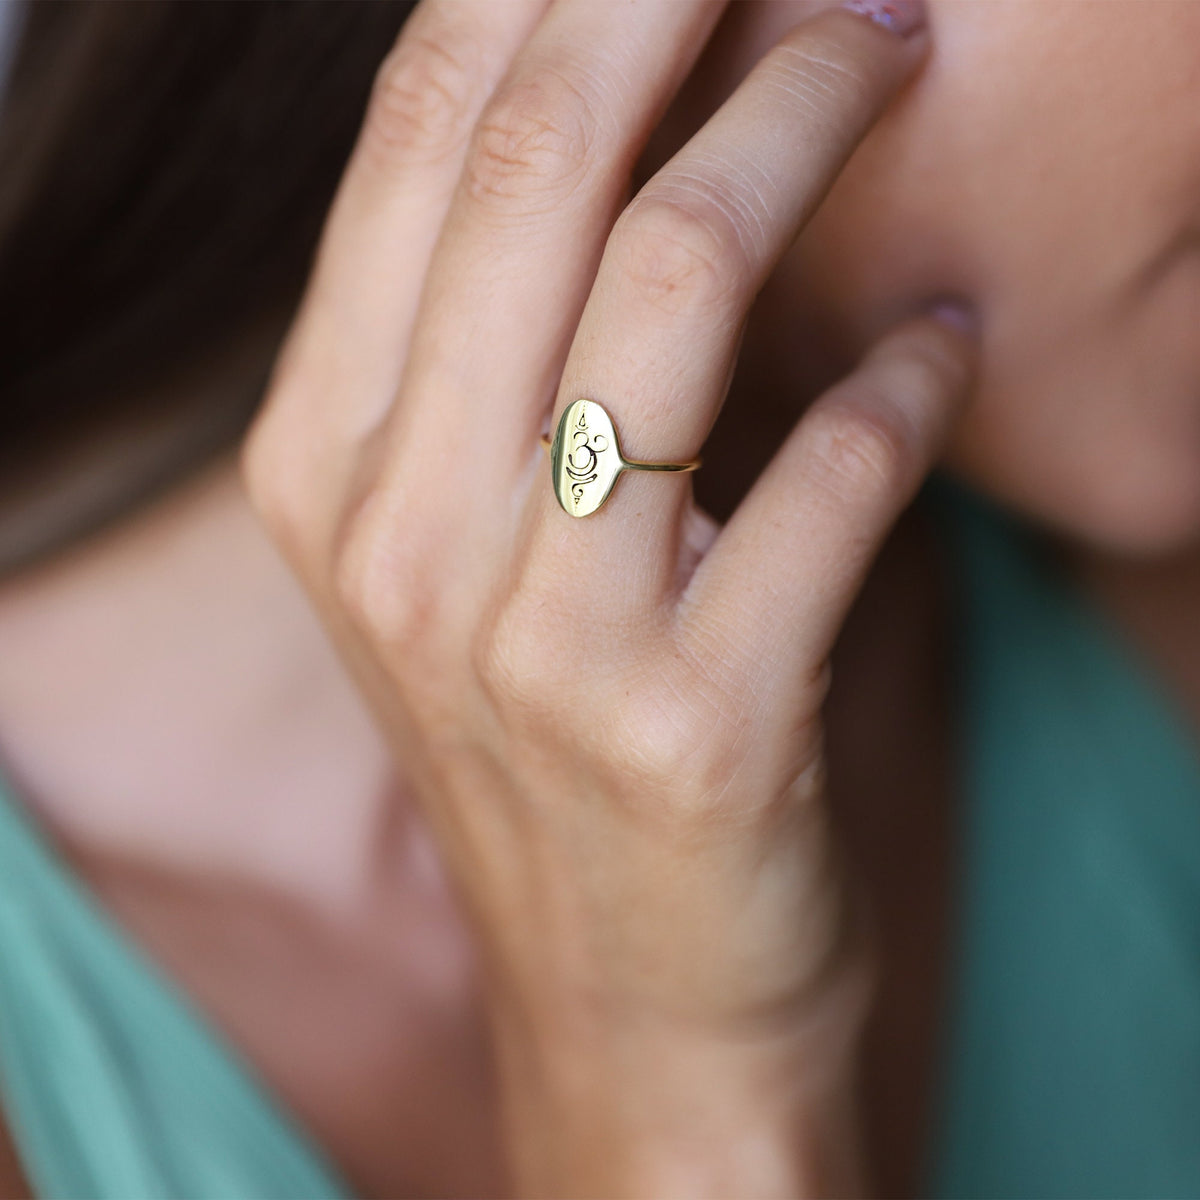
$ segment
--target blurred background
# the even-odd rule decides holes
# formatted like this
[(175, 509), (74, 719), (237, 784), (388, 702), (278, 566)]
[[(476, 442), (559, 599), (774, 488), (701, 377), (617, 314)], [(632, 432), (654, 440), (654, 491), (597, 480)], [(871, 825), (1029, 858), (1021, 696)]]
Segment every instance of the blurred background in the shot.
[(0, 0), (0, 575), (94, 531), (148, 500), (238, 440), (260, 398), (262, 382), (306, 275), (321, 224), (361, 120), (372, 78), (413, 4), (407, 0)]

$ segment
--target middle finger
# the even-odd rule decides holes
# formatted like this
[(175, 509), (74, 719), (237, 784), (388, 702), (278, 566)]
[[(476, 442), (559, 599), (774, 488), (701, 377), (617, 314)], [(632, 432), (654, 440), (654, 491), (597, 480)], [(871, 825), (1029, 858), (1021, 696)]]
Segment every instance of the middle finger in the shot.
[[(613, 417), (624, 457), (644, 461), (686, 461), (696, 456), (725, 398), (746, 314), (766, 278), (827, 192), (845, 162), (929, 46), (918, 7), (897, 29), (840, 7), (824, 10), (785, 33), (706, 124), (648, 182), (614, 225), (564, 369), (553, 420), (577, 397), (600, 401)], [(690, 476), (648, 472), (624, 472), (607, 502), (591, 516), (575, 520), (561, 510), (548, 480), (538, 481), (531, 561), (548, 561), (568, 548), (571, 561), (589, 563), (585, 578), (573, 571), (552, 572), (565, 608), (584, 603), (620, 618), (675, 595), (685, 512), (691, 504)]]

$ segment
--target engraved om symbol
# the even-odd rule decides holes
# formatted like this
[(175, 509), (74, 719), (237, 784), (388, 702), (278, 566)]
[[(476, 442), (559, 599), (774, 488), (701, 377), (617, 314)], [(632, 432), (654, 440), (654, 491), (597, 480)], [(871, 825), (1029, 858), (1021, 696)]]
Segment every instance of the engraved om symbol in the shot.
[(565, 458), (565, 469), (572, 480), (571, 493), (577, 505), (582, 500), (585, 486), (598, 478), (596, 467), (599, 455), (608, 448), (608, 438), (602, 433), (590, 434), (585, 411), (581, 409), (571, 434), (571, 448)]

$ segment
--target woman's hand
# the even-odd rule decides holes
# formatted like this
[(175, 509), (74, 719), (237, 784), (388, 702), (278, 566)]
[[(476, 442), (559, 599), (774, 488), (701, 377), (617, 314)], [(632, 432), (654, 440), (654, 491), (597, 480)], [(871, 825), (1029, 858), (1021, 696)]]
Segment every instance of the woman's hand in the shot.
[(639, 152), (710, 35), (724, 4), (682, 0), (621, 4), (598, 0), (423, 0), (380, 70), (359, 141), (329, 217), (308, 289), (242, 456), (251, 499), (313, 599), (384, 729), (428, 819), (475, 932), (486, 976), (515, 1186), (528, 1195), (839, 1195), (866, 1187), (853, 1117), (853, 1053), (871, 985), (870, 943), (825, 818), (821, 721), (831, 645), (885, 535), (928, 469), (969, 380), (970, 337), (924, 315), (890, 331), (855, 372), (815, 402), (723, 529), (694, 505), (688, 474), (626, 473), (600, 512), (575, 520), (557, 504), (540, 435), (577, 396), (596, 398), (611, 412), (628, 456), (677, 462), (696, 456), (723, 402), (749, 304), (860, 139), (925, 53), (927, 33), (904, 34), (842, 9), (823, 11), (786, 33), (706, 125), (628, 203), (629, 179)]

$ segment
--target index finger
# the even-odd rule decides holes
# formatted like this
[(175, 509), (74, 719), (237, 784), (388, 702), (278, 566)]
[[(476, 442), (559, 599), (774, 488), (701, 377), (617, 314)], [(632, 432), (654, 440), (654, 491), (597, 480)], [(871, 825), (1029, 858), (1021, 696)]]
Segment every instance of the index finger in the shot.
[[(915, 19), (893, 28), (841, 7), (823, 10), (785, 33), (704, 126), (650, 179), (614, 224), (571, 348), (557, 395), (552, 429), (567, 406), (582, 396), (598, 401), (611, 414), (627, 459), (680, 462), (696, 457), (725, 398), (746, 313), (769, 274), (821, 201), (847, 159), (924, 55), (928, 41), (917, 6), (886, 5), (895, 12), (907, 7)], [(573, 560), (592, 564), (584, 574), (565, 571), (557, 578), (564, 603), (606, 607), (617, 619), (672, 596), (677, 589), (679, 533), (691, 495), (689, 475), (628, 471), (599, 512), (574, 521), (560, 509), (551, 487), (540, 484), (533, 554), (556, 555), (569, 540)]]

